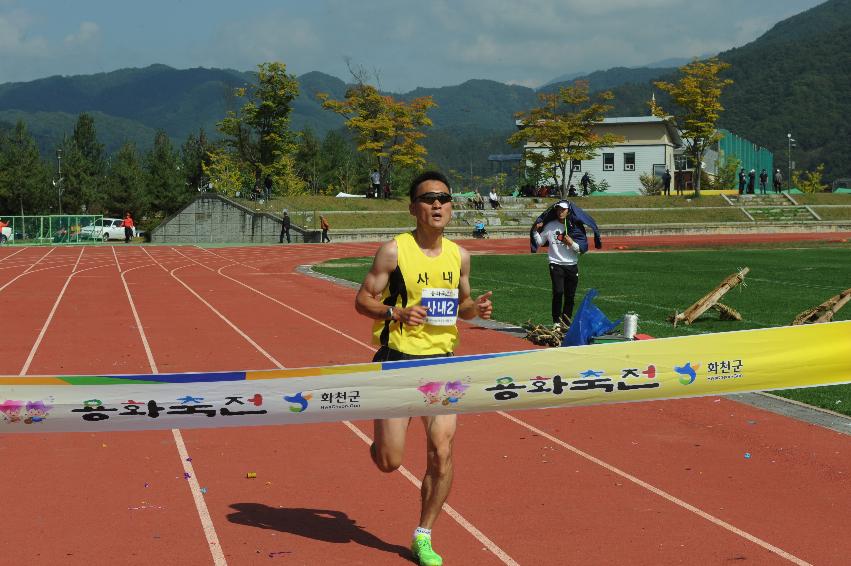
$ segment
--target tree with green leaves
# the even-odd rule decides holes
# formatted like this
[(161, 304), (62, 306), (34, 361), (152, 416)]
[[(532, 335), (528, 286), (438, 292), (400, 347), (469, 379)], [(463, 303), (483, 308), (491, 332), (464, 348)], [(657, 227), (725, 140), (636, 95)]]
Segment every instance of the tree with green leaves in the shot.
[(320, 176), (322, 172), (320, 166), (320, 157), (321, 145), (320, 141), (311, 128), (305, 128), (299, 135), (300, 140), (295, 155), (295, 162), (298, 175), (306, 184), (311, 194), (316, 194), (320, 185)]
[(23, 121), (18, 121), (11, 131), (0, 134), (0, 214), (31, 214), (46, 211), (51, 204), (58, 206), (58, 193), (50, 191), (51, 185), (50, 174), (47, 166), (41, 159), (37, 145)]
[(539, 94), (540, 106), (516, 115), (523, 125), (507, 139), (509, 143), (532, 148), (525, 154), (533, 169), (541, 171), (552, 171), (553, 180), (560, 188), (561, 196), (565, 196), (572, 180), (573, 171), (572, 162), (592, 159), (600, 149), (623, 139), (613, 134), (599, 134), (594, 130), (612, 107), (606, 103), (614, 97), (610, 91), (598, 92), (594, 101), (589, 95), (589, 85), (587, 81), (578, 81), (572, 85), (560, 88), (558, 92)]
[(111, 159), (106, 179), (106, 197), (104, 203), (104, 212), (121, 218), (125, 212), (129, 211), (138, 219), (151, 212), (145, 172), (142, 166), (142, 159), (133, 142), (126, 142)]
[(183, 174), (180, 168), (181, 163), (179, 154), (174, 148), (170, 139), (164, 131), (160, 131), (156, 134), (153, 146), (146, 156), (144, 165), (147, 188), (149, 194), (151, 207), (154, 211), (169, 214), (176, 211), (188, 202), (193, 194), (186, 187)]
[(197, 137), (194, 133), (189, 135), (181, 148), (181, 158), (182, 168), (187, 188), (190, 192), (202, 190), (206, 188), (208, 180), (204, 172), (204, 165), (209, 162), (209, 157), (208, 153), (212, 146), (208, 140), (203, 128), (199, 130)]
[[(223, 147), (217, 151), (229, 152), (228, 156), (219, 156), (210, 159), (221, 164), (225, 161), (238, 164), (240, 172), (248, 170), (254, 184), (262, 183), (266, 177), (270, 177), (277, 192), (284, 194), (297, 194), (304, 191), (305, 183), (296, 173), (295, 162), (293, 157), (296, 147), (296, 140), (289, 127), (293, 101), (298, 96), (299, 85), (294, 75), (287, 74), (285, 64), (278, 62), (261, 63), (258, 67), (256, 84), (235, 89), (235, 98), (246, 101), (238, 111), (231, 111), (216, 125), (224, 137)], [(212, 168), (211, 172), (221, 172), (216, 168)]]
[(86, 113), (81, 113), (78, 117), (72, 136), (66, 139), (61, 147), (63, 187), (63, 191), (61, 211), (65, 213), (77, 213), (82, 211), (84, 206), (87, 212), (94, 213), (102, 212), (105, 199), (105, 176), (107, 167), (104, 146), (98, 141), (94, 118)]
[[(723, 108), (720, 99), (724, 88), (731, 84), (732, 80), (719, 77), (719, 73), (731, 65), (714, 57), (706, 60), (696, 60), (680, 68), (680, 79), (674, 83), (658, 81), (653, 84), (669, 94), (675, 106), (674, 118), (687, 145), (687, 151), (695, 159), (695, 195), (700, 196), (703, 157), (707, 148), (720, 139), (721, 135), (717, 130), (717, 123)], [(657, 105), (655, 109), (656, 116), (665, 117), (665, 111)]]
[(367, 175), (368, 167), (367, 159), (364, 155), (357, 152), (353, 144), (340, 133), (332, 130), (325, 135), (319, 152), (321, 177), (320, 181), (328, 194), (334, 194), (339, 191), (350, 193), (355, 193), (358, 187), (366, 186), (368, 179)]
[(346, 126), (354, 135), (358, 151), (368, 154), (373, 168), (378, 170), (383, 183), (392, 183), (397, 169), (419, 169), (425, 164), (426, 150), (419, 142), (425, 135), (422, 129), (433, 124), (427, 113), (436, 106), (431, 96), (420, 97), (407, 102), (382, 93), (374, 86), (367, 84), (363, 73), (352, 72), (358, 82), (347, 90), (343, 100), (334, 100), (326, 93), (318, 93), (317, 97), (325, 108), (346, 118)]

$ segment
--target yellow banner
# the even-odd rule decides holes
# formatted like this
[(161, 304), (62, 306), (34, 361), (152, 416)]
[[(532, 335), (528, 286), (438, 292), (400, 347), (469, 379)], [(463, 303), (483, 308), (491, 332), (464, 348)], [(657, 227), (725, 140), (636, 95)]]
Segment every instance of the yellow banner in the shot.
[(851, 383), (851, 321), (619, 343), (420, 360), (250, 372), (194, 373), (96, 376), (0, 376), (0, 433), (130, 430), (265, 425), (539, 408), (550, 408), (688, 397)]

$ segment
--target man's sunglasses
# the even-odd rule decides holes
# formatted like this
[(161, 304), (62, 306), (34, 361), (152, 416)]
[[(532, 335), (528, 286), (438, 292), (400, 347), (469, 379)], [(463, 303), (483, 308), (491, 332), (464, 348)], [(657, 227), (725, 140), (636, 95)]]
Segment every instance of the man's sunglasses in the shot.
[(423, 194), (416, 197), (416, 201), (425, 203), (429, 205), (433, 205), (435, 201), (439, 201), (441, 205), (448, 203), (452, 201), (452, 195), (448, 193), (442, 192), (428, 192)]

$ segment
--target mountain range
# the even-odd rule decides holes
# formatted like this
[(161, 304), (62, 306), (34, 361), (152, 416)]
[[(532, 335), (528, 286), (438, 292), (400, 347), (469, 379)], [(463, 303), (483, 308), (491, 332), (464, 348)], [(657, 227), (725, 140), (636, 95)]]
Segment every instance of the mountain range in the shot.
[[(755, 41), (717, 55), (732, 66), (725, 74), (734, 81), (721, 99), (725, 107), (719, 125), (771, 150), (785, 163), (788, 132), (798, 141), (792, 157), (804, 169), (825, 162), (827, 178), (851, 174), (851, 123), (847, 118), (851, 112), (851, 0), (831, 0), (779, 23)], [(81, 76), (54, 76), (27, 82), (0, 84), (0, 127), (24, 120), (45, 155), (50, 155), (65, 135), (70, 135), (79, 112), (93, 115), (100, 140), (110, 153), (129, 140), (143, 150), (151, 146), (156, 130), (164, 130), (178, 145), (201, 128), (215, 138), (215, 125), (236, 103), (232, 91), (254, 80), (254, 73), (212, 68), (177, 69), (158, 64), (145, 67)], [(515, 153), (504, 141), (513, 129), (515, 113), (536, 105), (538, 92), (548, 92), (580, 79), (588, 80), (592, 90), (611, 89), (615, 95), (613, 116), (647, 115), (647, 102), (653, 93), (664, 107), (669, 102), (651, 82), (676, 79), (676, 67), (659, 67), (615, 68), (579, 76), (565, 75), (537, 90), (488, 80), (470, 80), (458, 85), (435, 88), (421, 88), (395, 95), (405, 99), (431, 95), (438, 106), (429, 113), (435, 123), (425, 141), (431, 161), (439, 166), (484, 174), (492, 171), (486, 157), (492, 153)], [(322, 108), (315, 95), (321, 91), (340, 99), (347, 89), (344, 80), (319, 72), (312, 72), (299, 76), (300, 93), (293, 106), (292, 127), (297, 130), (309, 128), (319, 135), (343, 126), (342, 118)]]

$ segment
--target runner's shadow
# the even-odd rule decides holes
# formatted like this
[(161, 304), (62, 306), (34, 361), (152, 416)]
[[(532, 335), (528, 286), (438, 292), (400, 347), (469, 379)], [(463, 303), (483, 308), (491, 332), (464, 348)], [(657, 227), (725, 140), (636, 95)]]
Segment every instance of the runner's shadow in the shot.
[(410, 559), (411, 555), (410, 550), (403, 546), (387, 543), (358, 525), (345, 513), (340, 511), (321, 509), (291, 508), (274, 508), (260, 503), (235, 503), (230, 506), (237, 511), (226, 516), (230, 522), (264, 529), (276, 530), (330, 543), (355, 543)]

